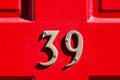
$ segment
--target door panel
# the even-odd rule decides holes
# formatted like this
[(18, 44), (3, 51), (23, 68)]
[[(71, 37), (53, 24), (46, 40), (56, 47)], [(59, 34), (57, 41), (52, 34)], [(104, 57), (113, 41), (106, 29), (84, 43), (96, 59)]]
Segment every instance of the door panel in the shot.
[[(90, 77), (88, 76), (100, 76), (104, 75), (111, 76), (119, 76), (120, 74), (119, 56), (120, 56), (119, 52), (120, 40), (119, 36), (120, 32), (119, 19), (119, 10), (117, 13), (116, 11), (110, 12), (111, 11), (105, 12), (100, 12), (99, 10), (99, 0), (44, 0), (34, 0), (34, 7), (31, 8), (35, 10), (30, 10), (30, 19), (17, 16), (18, 21), (17, 19), (16, 21), (16, 17), (10, 17), (9, 21), (7, 15), (6, 18), (1, 17), (0, 20), (0, 56), (0, 62), (1, 60), (0, 69), (0, 76), (34, 76), (36, 80), (71, 80), (93, 80), (88, 78)], [(65, 42), (65, 37), (71, 30), (75, 30), (82, 34), (83, 40), (83, 49), (82, 54), (78, 62), (72, 66), (66, 68), (65, 65), (69, 63), (73, 58), (74, 56), (71, 52), (66, 49)], [(51, 31), (58, 30), (59, 30), (59, 32), (55, 39), (53, 43), (57, 49), (58, 51), (58, 58), (54, 64), (46, 67), (39, 65), (39, 62), (48, 62), (51, 57), (52, 53), (49, 49), (45, 48), (45, 45), (49, 39), (49, 37), (48, 37), (44, 39), (41, 38), (44, 31), (46, 31), (47, 30)], [(73, 39), (74, 43), (78, 44), (78, 42)], [(112, 8), (113, 4), (110, 8), (111, 9), (116, 9), (116, 7)], [(24, 17), (29, 17), (26, 13), (25, 15)], [(24, 6), (26, 7), (25, 5), (20, 9), (22, 10)], [(24, 12), (28, 10), (24, 10), (23, 12), (25, 13), (27, 12)], [(104, 6), (107, 3), (103, 3)], [(22, 13), (20, 11), (20, 16)], [(31, 4), (27, 5), (28, 6), (33, 4)], [(32, 18), (34, 15), (34, 19)]]

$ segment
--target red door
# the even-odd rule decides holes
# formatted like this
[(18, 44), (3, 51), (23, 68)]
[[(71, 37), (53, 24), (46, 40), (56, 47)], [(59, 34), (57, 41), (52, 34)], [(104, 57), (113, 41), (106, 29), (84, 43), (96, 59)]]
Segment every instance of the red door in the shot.
[[(119, 0), (12, 0), (14, 1), (6, 0), (2, 0), (0, 3), (0, 80), (119, 80), (120, 70), (120, 63), (119, 65), (120, 57), (120, 36), (119, 38), (120, 32), (120, 9)], [(66, 46), (66, 36), (73, 31), (77, 37), (73, 35), (69, 38), (67, 43), (70, 44), (68, 47), (73, 50), (69, 50)], [(49, 47), (46, 48), (47, 43), (49, 43), (49, 40), (54, 38), (52, 46), (56, 47), (54, 49)], [(45, 66), (40, 64), (40, 62), (49, 62), (52, 58), (54, 59), (53, 63), (49, 65)], [(57, 33), (56, 35), (53, 33), (43, 38), (44, 32), (48, 31)], [(68, 67), (64, 67), (72, 61), (78, 61), (72, 65)], [(76, 54), (79, 54), (79, 58), (76, 60), (75, 58)], [(84, 42), (79, 42), (79, 39), (83, 39)], [(54, 56), (53, 53), (58, 53), (57, 56)], [(83, 50), (82, 47), (82, 43), (83, 43)]]

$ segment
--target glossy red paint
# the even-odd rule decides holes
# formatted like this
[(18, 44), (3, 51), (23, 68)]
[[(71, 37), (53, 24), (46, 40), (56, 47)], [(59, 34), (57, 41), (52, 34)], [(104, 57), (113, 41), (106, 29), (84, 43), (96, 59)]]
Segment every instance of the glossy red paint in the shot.
[[(0, 1), (0, 9), (18, 9), (19, 7), (19, 0), (12, 0), (14, 1), (6, 0), (2, 0), (4, 1)], [(4, 5), (3, 6), (3, 4), (4, 4)]]
[(3, 18), (7, 17), (5, 18), (10, 17), (19, 17), (20, 15), (20, 10), (21, 12), (20, 8), (20, 4), (21, 6), (20, 2), (21, 4), (20, 0), (12, 0), (14, 1), (7, 0), (3, 0), (1, 1), (0, 2), (0, 17), (5, 17)]
[(120, 10), (120, 8), (119, 1), (117, 0), (102, 0), (102, 7), (103, 9), (112, 10)]
[[(2, 21), (1, 19), (0, 24), (0, 76), (35, 76), (35, 80), (89, 80), (89, 76), (93, 75), (109, 75), (107, 76), (116, 75), (120, 75), (120, 66), (119, 62), (120, 58), (119, 59), (120, 53), (120, 36), (119, 38), (120, 30), (120, 15), (119, 17), (120, 11), (116, 12), (111, 8), (109, 9), (114, 11), (112, 12), (103, 12), (99, 11), (99, 0), (35, 0), (35, 20), (32, 21), (30, 20), (21, 21), (21, 19), (16, 21), (15, 18), (11, 17), (9, 18), (13, 21), (5, 21), (7, 18)], [(79, 61), (74, 65), (66, 69), (63, 67), (71, 61), (71, 56), (68, 56), (69, 52), (63, 47), (65, 47), (64, 40), (65, 35), (71, 30), (75, 30), (79, 31), (82, 35), (84, 40), (84, 47), (82, 55)], [(44, 50), (44, 46), (46, 42), (46, 39), (40, 40), (40, 36), (44, 30), (59, 30), (60, 32), (56, 38), (54, 42), (54, 44), (57, 48), (59, 53), (58, 61), (57, 59), (56, 63), (51, 66), (46, 68), (41, 66), (37, 65), (39, 61), (45, 62), (48, 61), (48, 57), (47, 53), (51, 54), (49, 50), (45, 50), (45, 52), (43, 52)], [(97, 17), (98, 19), (96, 23), (96, 21), (92, 21), (91, 17)], [(8, 2), (6, 1), (7, 4), (1, 4), (5, 6), (7, 6)], [(104, 18), (108, 18), (108, 21), (105, 21)], [(118, 0), (117, 0), (119, 4), (120, 2), (119, 0)], [(19, 3), (15, 3), (16, 6)], [(16, 18), (20, 18), (18, 15)], [(117, 21), (113, 21), (116, 20), (117, 18)], [(97, 2), (98, 4), (95, 3)]]
[(110, 1), (108, 2), (112, 1), (110, 2), (112, 3), (107, 3), (107, 0), (87, 0), (87, 6), (88, 10), (87, 8), (88, 14), (88, 22), (92, 22), (95, 23), (93, 22), (98, 23), (119, 23), (120, 19), (119, 20), (120, 14), (119, 6), (116, 5), (119, 5), (115, 3), (118, 3), (112, 0), (108, 0)]

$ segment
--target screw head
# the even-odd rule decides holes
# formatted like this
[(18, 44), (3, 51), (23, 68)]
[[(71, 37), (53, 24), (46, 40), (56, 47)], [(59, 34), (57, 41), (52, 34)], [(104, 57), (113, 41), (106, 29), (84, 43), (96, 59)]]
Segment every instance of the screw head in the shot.
[(78, 58), (74, 58), (74, 61), (78, 61)]
[(58, 56), (54, 55), (53, 54), (53, 58), (56, 58)]
[(47, 32), (42, 33), (45, 35), (47, 35)]
[(70, 39), (65, 39), (65, 42), (68, 42), (69, 40)]

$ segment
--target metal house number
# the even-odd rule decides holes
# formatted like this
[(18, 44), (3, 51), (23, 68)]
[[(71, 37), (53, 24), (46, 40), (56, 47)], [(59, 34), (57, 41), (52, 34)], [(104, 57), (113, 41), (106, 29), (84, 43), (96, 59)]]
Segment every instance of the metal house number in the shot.
[[(69, 67), (76, 63), (80, 58), (82, 53), (83, 47), (83, 38), (81, 34), (77, 31), (75, 30), (73, 30), (69, 32), (68, 33), (65, 38), (65, 44), (67, 49), (71, 52), (75, 53), (75, 57), (73, 59), (70, 63), (65, 66), (68, 67)], [(53, 54), (51, 59), (47, 62), (46, 63), (40, 62), (39, 63), (40, 65), (45, 66), (49, 66), (53, 64), (54, 64), (58, 57), (58, 51), (54, 44), (53, 43), (55, 39), (59, 32), (60, 31), (56, 30), (52, 31), (54, 30), (51, 31), (47, 30), (43, 32), (42, 38), (44, 38), (50, 36), (50, 38), (46, 45), (44, 46), (47, 48), (51, 49), (52, 53)], [(77, 45), (77, 47), (76, 48), (72, 48), (71, 44), (71, 40), (72, 36), (77, 36), (77, 42), (78, 40)]]

